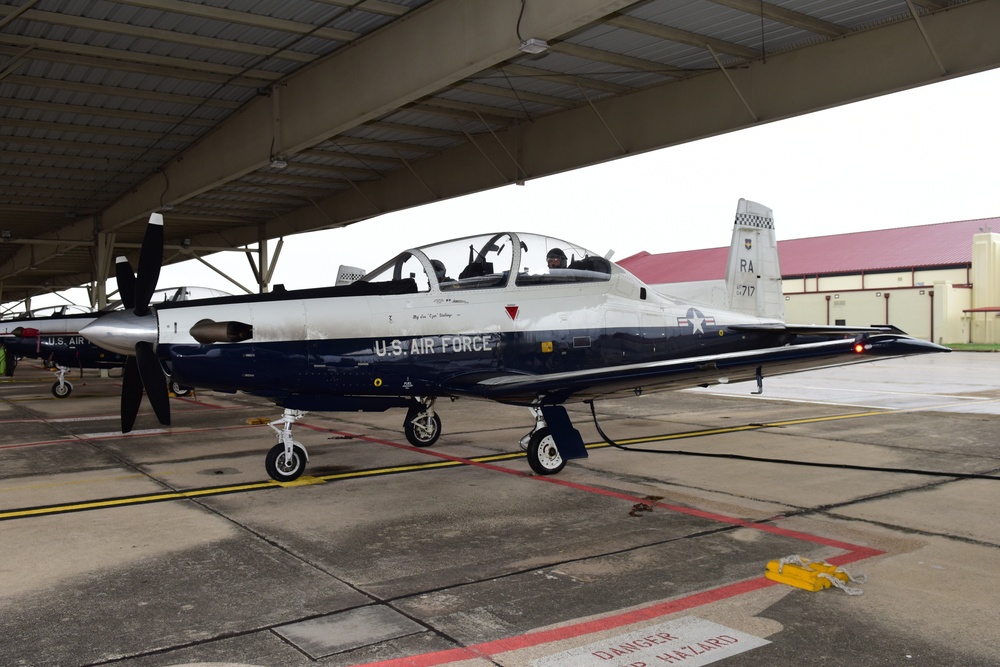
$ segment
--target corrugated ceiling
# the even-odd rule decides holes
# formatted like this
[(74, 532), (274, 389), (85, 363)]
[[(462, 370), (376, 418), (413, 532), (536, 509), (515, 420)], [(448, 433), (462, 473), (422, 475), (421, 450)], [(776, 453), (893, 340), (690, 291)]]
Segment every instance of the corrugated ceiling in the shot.
[[(393, 173), (413, 172), (422, 193), (399, 196), (406, 202), (429, 201), (483, 185), (461, 183), (461, 166), (419, 175), (415, 164), (468, 150), (492, 161), (483, 146), (538, 122), (590, 107), (605, 121), (600, 104), (709, 73), (731, 70), (882, 26), (923, 20), (974, 3), (918, 0), (911, 7), (899, 0), (711, 0), (581, 3), (532, 0), (403, 0), (17, 0), (0, 5), (0, 256), (1, 302), (109, 276), (111, 254), (134, 253), (143, 231), (142, 214), (162, 207), (168, 214), (169, 262), (257, 240), (256, 228), (267, 236), (352, 223), (369, 216), (337, 203), (348, 195), (367, 199), (375, 213), (403, 205), (379, 200), (367, 186), (377, 182), (404, 192)], [(392, 51), (411, 38), (414, 76), (438, 63), (453, 69), (436, 75), (437, 87), (418, 95), (400, 92), (392, 104), (291, 150), (275, 145), (255, 163), (240, 162), (227, 150), (217, 149), (212, 158), (182, 165), (197, 145), (212, 146), (222, 128), (233, 127), (267, 99), (278, 115), (283, 96), (308, 68), (321, 68), (337, 86), (339, 62), (348, 62), (352, 49), (372, 49), (365, 66), (385, 73), (337, 90), (335, 108), (406, 75), (407, 54)], [(483, 42), (507, 40), (512, 46), (482, 68), (454, 77), (467, 64), (461, 46), (477, 43), (477, 34), (419, 42), (416, 17), (480, 30)], [(545, 35), (550, 49), (534, 56), (515, 49), (523, 31), (536, 26), (565, 32)], [(544, 173), (505, 147), (520, 172), (512, 175), (493, 164), (507, 182)], [(507, 23), (486, 31), (476, 22), (485, 10), (505, 17)], [(560, 165), (583, 166), (595, 158), (568, 155)], [(199, 185), (178, 185), (179, 179), (195, 169)], [(590, 15), (555, 16), (571, 7)], [(295, 220), (285, 228), (274, 227), (278, 220)], [(331, 112), (328, 101), (314, 115)]]

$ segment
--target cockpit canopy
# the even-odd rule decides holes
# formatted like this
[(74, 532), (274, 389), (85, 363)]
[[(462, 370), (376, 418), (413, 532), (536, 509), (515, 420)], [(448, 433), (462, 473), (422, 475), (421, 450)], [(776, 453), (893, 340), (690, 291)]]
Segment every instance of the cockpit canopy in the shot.
[(28, 312), (24, 312), (0, 318), (5, 321), (7, 320), (28, 319), (54, 318), (64, 317), (68, 315), (89, 314), (92, 310), (83, 306), (72, 304), (62, 304), (64, 305), (48, 306), (39, 308)]
[(506, 232), (457, 239), (405, 251), (361, 279), (365, 282), (378, 282), (413, 279), (419, 292), (437, 289), (443, 291), (530, 286), (534, 285), (609, 281), (614, 265), (608, 260), (574, 244), (541, 235)]

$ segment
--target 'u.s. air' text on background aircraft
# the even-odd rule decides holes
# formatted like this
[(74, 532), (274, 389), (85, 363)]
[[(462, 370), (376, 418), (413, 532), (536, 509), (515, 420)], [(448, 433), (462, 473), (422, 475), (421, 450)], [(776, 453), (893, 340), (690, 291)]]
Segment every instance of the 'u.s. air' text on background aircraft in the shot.
[(536, 234), (502, 233), (465, 238), (407, 250), (359, 280), (332, 287), (147, 306), (158, 275), (163, 239), (162, 216), (152, 215), (135, 277), (129, 268), (118, 275), (119, 289), (135, 310), (104, 315), (81, 332), (109, 350), (131, 355), (123, 381), (122, 425), (125, 432), (135, 423), (144, 384), (160, 423), (169, 424), (169, 407), (161, 379), (161, 361), (177, 381), (192, 386), (264, 396), (285, 409), (283, 417), (271, 423), (279, 439), (265, 459), (267, 472), (278, 481), (291, 481), (303, 473), (308, 454), (291, 436), (291, 425), (306, 411), (377, 411), (406, 407), (404, 430), (412, 445), (430, 446), (442, 430), (434, 400), (443, 397), (473, 397), (529, 407), (535, 426), (521, 441), (533, 471), (553, 475), (570, 459), (588, 456), (581, 437), (570, 421), (563, 403), (627, 394), (725, 383), (897, 356), (949, 350), (905, 335), (890, 327), (786, 326), (772, 214), (766, 207), (740, 199), (727, 272), (728, 308), (683, 301), (655, 292), (619, 266), (576, 245)]
[(0, 321), (0, 345), (4, 348), (8, 364), (13, 364), (20, 358), (41, 359), (55, 369), (56, 380), (52, 387), (52, 394), (58, 398), (65, 398), (71, 394), (73, 386), (65, 377), (71, 367), (90, 368), (113, 368), (124, 364), (125, 356), (98, 347), (79, 334), (79, 329), (93, 321), (97, 315), (80, 306), (60, 306), (52, 309), (43, 309), (17, 317)]
[[(16, 317), (0, 320), (0, 344), (6, 351), (8, 363), (15, 363), (18, 358), (41, 359), (54, 369), (56, 380), (51, 390), (56, 398), (67, 398), (72, 392), (73, 386), (65, 377), (71, 368), (88, 369), (106, 369), (122, 367), (126, 362), (126, 356), (102, 348), (89, 341), (79, 333), (82, 328), (96, 319), (100, 314), (79, 306), (65, 305), (45, 308)], [(154, 303), (169, 302), (228, 295), (222, 291), (209, 288), (186, 286), (156, 290), (152, 297)], [(174, 393), (183, 393), (183, 388), (173, 382)], [(113, 310), (121, 304), (113, 303), (105, 310)], [(120, 256), (119, 262), (127, 261)]]

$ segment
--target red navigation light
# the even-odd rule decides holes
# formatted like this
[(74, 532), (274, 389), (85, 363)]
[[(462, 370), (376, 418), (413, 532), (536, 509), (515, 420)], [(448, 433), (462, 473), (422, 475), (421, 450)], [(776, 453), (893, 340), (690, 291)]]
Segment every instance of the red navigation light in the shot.
[(854, 345), (854, 351), (859, 354), (863, 352), (865, 348), (863, 344), (859, 342)]

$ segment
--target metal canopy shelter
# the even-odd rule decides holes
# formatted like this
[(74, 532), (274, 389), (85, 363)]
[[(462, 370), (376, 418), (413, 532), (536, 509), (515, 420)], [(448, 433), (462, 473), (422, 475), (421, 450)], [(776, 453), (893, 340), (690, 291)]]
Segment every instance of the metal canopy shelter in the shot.
[[(531, 179), (1000, 66), (1000, 0), (774, 0), (299, 0), (14, 0), (0, 7), (0, 302), (90, 283), (100, 295), (116, 254), (135, 255), (149, 212), (165, 212), (168, 263), (293, 234), (351, 224), (383, 213)], [(548, 48), (534, 54), (521, 49), (524, 43)]]

